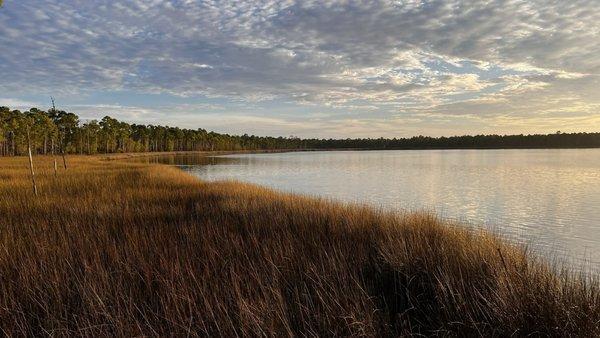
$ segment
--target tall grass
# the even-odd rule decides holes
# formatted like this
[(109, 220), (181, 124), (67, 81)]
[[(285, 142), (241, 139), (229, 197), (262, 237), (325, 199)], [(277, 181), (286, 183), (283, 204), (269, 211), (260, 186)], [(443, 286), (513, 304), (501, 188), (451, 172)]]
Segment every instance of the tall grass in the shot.
[(171, 167), (102, 160), (97, 158), (71, 157), (69, 169), (54, 177), (50, 159), (36, 158), (40, 197), (32, 194), (25, 158), (0, 159), (0, 329), (6, 335), (102, 335), (319, 336), (342, 335), (392, 336), (417, 334), (456, 335), (516, 335), (591, 336), (600, 334), (600, 295), (597, 282), (562, 271), (554, 270), (519, 247), (511, 246), (488, 234), (446, 224), (427, 214), (392, 214), (358, 206), (350, 206), (285, 194), (242, 183), (203, 183)]

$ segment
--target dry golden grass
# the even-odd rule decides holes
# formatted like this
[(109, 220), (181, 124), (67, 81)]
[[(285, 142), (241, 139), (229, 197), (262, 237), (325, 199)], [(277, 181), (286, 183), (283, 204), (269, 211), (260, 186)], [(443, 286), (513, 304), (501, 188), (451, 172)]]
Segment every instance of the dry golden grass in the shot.
[(260, 187), (236, 183), (203, 183), (173, 168), (84, 157), (69, 157), (70, 168), (54, 177), (50, 158), (36, 158), (40, 196), (33, 197), (25, 158), (0, 159), (0, 329), (6, 335), (102, 335), (319, 336), (342, 335), (392, 336), (415, 334), (458, 335), (551, 335), (596, 336), (600, 334), (600, 299), (597, 283), (562, 272), (556, 272), (521, 249), (510, 246), (492, 236), (445, 224), (425, 214), (395, 215), (360, 207), (277, 193)]

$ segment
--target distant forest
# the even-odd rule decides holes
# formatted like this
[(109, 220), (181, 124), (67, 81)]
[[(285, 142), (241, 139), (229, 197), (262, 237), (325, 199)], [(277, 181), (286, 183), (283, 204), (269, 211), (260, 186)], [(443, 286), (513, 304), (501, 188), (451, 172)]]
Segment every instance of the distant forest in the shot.
[(264, 137), (244, 134), (240, 136), (210, 132), (200, 128), (194, 130), (168, 126), (131, 124), (106, 116), (99, 121), (95, 120), (83, 123), (76, 114), (54, 109), (44, 111), (34, 108), (24, 112), (0, 106), (0, 156), (14, 156), (26, 154), (29, 143), (34, 154), (54, 154), (58, 153), (81, 154), (128, 152), (197, 151), (228, 150), (310, 149), (452, 149), (475, 148), (583, 148), (600, 147), (600, 133), (559, 133), (544, 135), (490, 135), (435, 137), (418, 136), (410, 138), (316, 139), (302, 139), (295, 137)]

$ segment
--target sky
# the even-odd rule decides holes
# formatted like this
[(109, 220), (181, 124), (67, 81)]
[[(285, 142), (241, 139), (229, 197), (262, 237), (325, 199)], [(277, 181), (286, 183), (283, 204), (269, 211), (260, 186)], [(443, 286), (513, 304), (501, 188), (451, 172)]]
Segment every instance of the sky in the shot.
[(23, 110), (33, 107), (50, 108), (50, 96), (55, 97), (58, 108), (78, 113), (84, 121), (109, 115), (133, 123), (158, 124), (238, 134), (337, 138), (358, 137), (404, 137), (418, 135), (504, 134), (600, 131), (600, 13), (598, 0), (500, 0), (496, 1), (462, 0), (330, 1), (285, 1), (99, 0), (6, 0), (0, 10), (0, 105)]

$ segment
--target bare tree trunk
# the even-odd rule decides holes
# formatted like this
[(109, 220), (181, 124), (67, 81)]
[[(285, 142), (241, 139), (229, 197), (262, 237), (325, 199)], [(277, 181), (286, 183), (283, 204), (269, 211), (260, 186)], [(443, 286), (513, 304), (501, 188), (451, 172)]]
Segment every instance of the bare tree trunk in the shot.
[(28, 150), (29, 159), (29, 163), (31, 176), (32, 181), (33, 189), (35, 196), (38, 196), (38, 192), (36, 183), (35, 179), (35, 175), (33, 165), (30, 136), (29, 129), (27, 129)]
[(16, 156), (16, 149), (15, 134), (13, 131), (11, 136), (12, 148), (12, 155), (15, 156)]
[(57, 176), (57, 161), (55, 156), (54, 158), (54, 174), (56, 178)]
[(64, 169), (67, 170), (67, 165), (65, 153), (65, 142), (64, 137), (65, 136), (61, 137), (61, 142), (60, 147), (63, 163)]
[(62, 153), (63, 165), (65, 170), (67, 170), (67, 165), (65, 153), (63, 148)]

